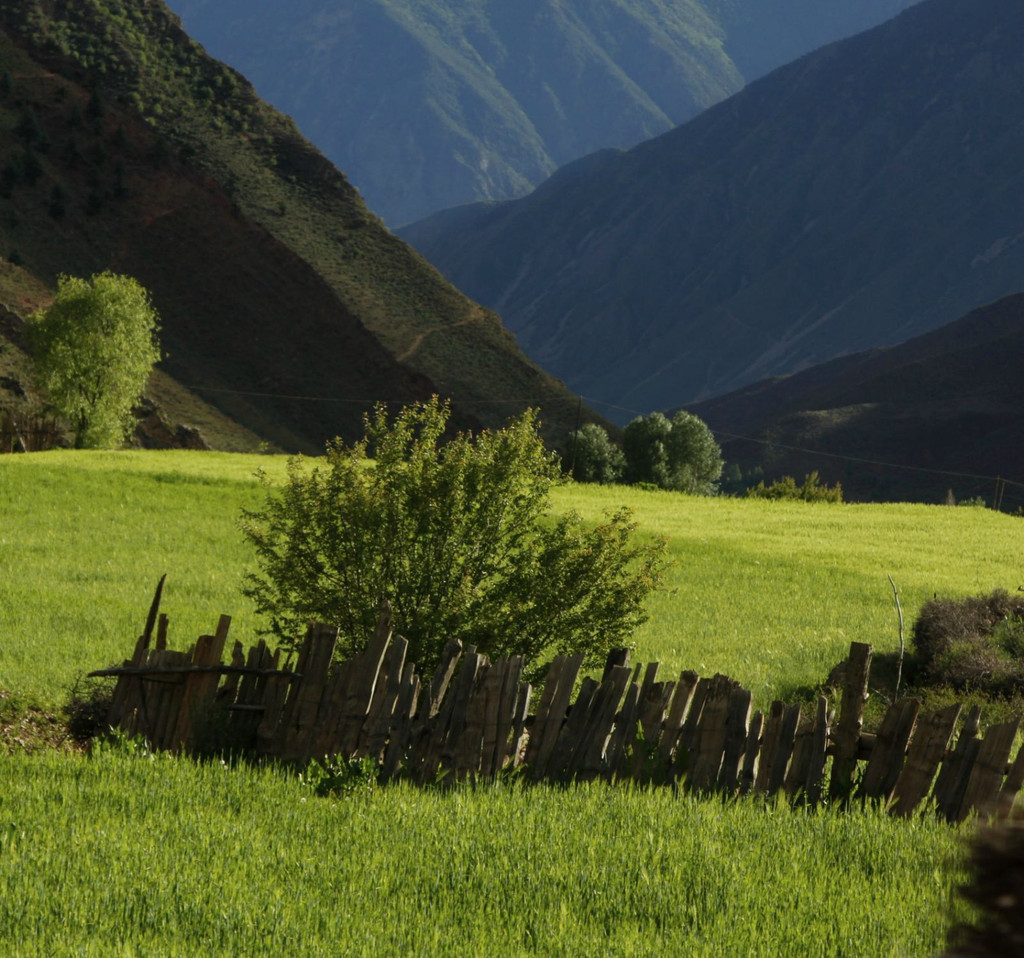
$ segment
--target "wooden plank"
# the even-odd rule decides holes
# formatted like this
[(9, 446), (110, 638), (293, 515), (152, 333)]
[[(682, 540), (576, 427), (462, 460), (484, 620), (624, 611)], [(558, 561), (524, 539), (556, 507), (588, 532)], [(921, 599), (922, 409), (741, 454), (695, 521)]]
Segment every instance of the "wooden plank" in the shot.
[(845, 800), (851, 795), (862, 727), (864, 707), (868, 696), (868, 686), (872, 653), (871, 644), (852, 642), (846, 666), (839, 721), (834, 731), (835, 753), (833, 759), (829, 793), (833, 801)]
[(664, 767), (659, 758), (659, 743), (666, 714), (676, 687), (675, 682), (654, 682), (641, 693), (642, 698), (639, 704), (636, 739), (633, 745), (633, 755), (631, 767), (627, 772), (635, 781), (648, 780), (653, 775), (659, 778), (664, 777)]
[(732, 679), (717, 673), (708, 684), (708, 689), (701, 715), (692, 740), (692, 758), (686, 786), (694, 791), (707, 792), (714, 788), (718, 780), (726, 739), (726, 729), (732, 692), (736, 686)]
[(920, 708), (920, 701), (915, 698), (906, 698), (892, 705), (886, 712), (879, 727), (873, 747), (858, 793), (859, 797), (870, 800), (880, 800), (883, 804), (887, 804), (894, 790), (904, 765), (908, 744), (915, 728)]
[(502, 680), (495, 667), (490, 664), (486, 656), (482, 656), (480, 666), (465, 707), (465, 718), (460, 730), (452, 735), (451, 768), (457, 780), (475, 777), (480, 770), (485, 730), (489, 711), (496, 706)]
[(350, 678), (339, 731), (338, 751), (344, 756), (354, 756), (358, 747), (360, 736), (376, 692), (393, 634), (390, 604), (384, 602), (373, 634), (365, 649), (355, 660), (354, 670)]
[(672, 693), (671, 701), (658, 744), (658, 755), (665, 769), (671, 767), (681, 731), (696, 687), (699, 681), (699, 675), (692, 671), (683, 671)]
[(155, 648), (158, 650), (166, 650), (167, 644), (169, 621), (168, 617), (165, 613), (160, 613), (158, 621), (156, 643)]
[(748, 727), (752, 705), (752, 692), (737, 685), (730, 694), (728, 716), (726, 724), (726, 736), (718, 785), (719, 789), (729, 794), (736, 792), (740, 784), (740, 771), (747, 743)]
[[(647, 700), (656, 682), (659, 664), (655, 662), (647, 665), (642, 683), (637, 684), (640, 666), (634, 671), (634, 681), (629, 689), (621, 711), (609, 740), (606, 755), (606, 776), (614, 776), (633, 777), (643, 766), (646, 750), (641, 713), (648, 704)], [(661, 719), (659, 715), (658, 721), (659, 731)]]
[[(557, 674), (557, 680), (551, 692), (547, 710), (542, 721), (540, 711), (530, 735), (530, 741), (527, 747), (526, 762), (530, 769), (531, 778), (539, 779), (547, 774), (549, 764), (562, 732), (570, 699), (576, 679), (583, 662), (583, 654), (560, 657), (561, 661)], [(548, 688), (546, 683), (542, 699), (548, 698)]]
[[(567, 656), (557, 655), (549, 666), (543, 683), (541, 697), (529, 732), (524, 762), (535, 769), (540, 754), (541, 744), (546, 734), (546, 730), (555, 696), (558, 689), (562, 672), (566, 666)], [(558, 720), (559, 728), (564, 718), (564, 710)]]
[(785, 707), (779, 730), (768, 783), (768, 795), (774, 795), (781, 789), (785, 781), (789, 763), (794, 749), (796, 733), (802, 718), (801, 706), (793, 705)]
[(399, 775), (406, 757), (413, 731), (413, 724), (421, 688), (420, 678), (415, 673), (413, 663), (407, 662), (402, 677), (402, 689), (394, 713), (392, 726), (381, 772), (382, 780), (391, 780)]
[(815, 808), (820, 803), (822, 796), (830, 722), (827, 697), (819, 696), (816, 709), (805, 787), (805, 803)]
[(955, 704), (929, 714), (920, 719), (915, 733), (909, 744), (906, 761), (893, 790), (891, 813), (901, 817), (909, 817), (927, 795), (938, 767), (949, 746), (955, 725), (961, 711), (960, 704)]
[(790, 765), (784, 781), (783, 789), (794, 803), (802, 802), (805, 797), (805, 789), (811, 763), (811, 756), (813, 744), (814, 722), (810, 717), (801, 714), (798, 720)]
[[(367, 711), (367, 716), (353, 754), (356, 758), (371, 757), (380, 762), (392, 724), (392, 717), (399, 698), (409, 644), (403, 636), (393, 636), (390, 642), (382, 664), (375, 691)], [(330, 720), (330, 716), (324, 716), (325, 723)]]
[(981, 712), (980, 706), (974, 706), (969, 713), (961, 730), (955, 750), (944, 758), (934, 787), (933, 794), (938, 812), (949, 821), (953, 821), (958, 811), (970, 775), (970, 771), (977, 754)]
[(526, 724), (532, 691), (531, 684), (519, 682), (514, 709), (512, 734), (509, 748), (510, 766), (516, 769), (525, 763), (526, 746), (529, 733), (526, 730)]
[(337, 640), (337, 629), (322, 625), (315, 625), (310, 627), (300, 653), (297, 669), (302, 675), (292, 686), (278, 730), (273, 754), (282, 761), (303, 764), (310, 758), (313, 750), (316, 721), (320, 708), (321, 699), (327, 686)]
[(454, 638), (447, 643), (429, 685), (425, 686), (420, 695), (416, 716), (412, 724), (406, 761), (406, 771), (413, 780), (421, 781), (438, 724), (440, 712), (444, 707), (457, 664), (462, 656), (462, 642)]
[(571, 759), (587, 728), (590, 712), (597, 693), (602, 684), (588, 676), (582, 680), (579, 692), (559, 730), (557, 739), (546, 763), (541, 769), (534, 769), (534, 777), (538, 778), (542, 775), (547, 780), (557, 781), (568, 777)]
[(236, 640), (232, 646), (231, 667), (235, 671), (223, 674), (224, 680), (217, 694), (219, 699), (231, 703), (235, 702), (241, 676), (240, 670), (245, 669), (245, 659), (243, 647), (240, 641)]
[(764, 723), (764, 715), (760, 710), (756, 710), (751, 717), (748, 729), (739, 784), (739, 790), (742, 795), (748, 794), (754, 787), (759, 768), (759, 758), (762, 744), (761, 739)]
[(420, 770), (421, 781), (434, 781), (439, 774), (449, 774), (454, 767), (456, 750), (459, 738), (465, 726), (467, 709), (479, 671), (486, 663), (486, 657), (471, 650), (463, 656), (462, 665), (455, 679), (453, 687), (445, 698), (435, 720), (435, 727), (426, 763)]
[(972, 768), (960, 806), (956, 814), (956, 821), (963, 821), (971, 811), (976, 810), (984, 816), (995, 811), (997, 795), (1002, 784), (1010, 753), (1019, 725), (1019, 718), (1007, 722), (991, 726), (980, 744), (976, 760)]
[(996, 817), (1002, 820), (1009, 817), (1013, 811), (1016, 796), (1024, 785), (1024, 746), (1022, 746), (1009, 770), (1005, 781), (997, 797), (996, 810)]
[(681, 729), (677, 738), (674, 761), (669, 776), (676, 781), (686, 775), (692, 767), (695, 756), (694, 747), (696, 742), (700, 720), (710, 688), (710, 681), (706, 679), (698, 679)]
[(585, 725), (578, 735), (575, 747), (566, 761), (563, 774), (570, 778), (588, 779), (604, 774), (608, 771), (606, 748), (612, 733), (621, 702), (631, 679), (629, 668), (616, 666), (611, 669), (607, 679), (601, 683), (596, 693)]
[[(635, 681), (628, 684), (619, 715), (614, 717), (614, 723), (609, 733), (604, 751), (601, 773), (609, 779), (617, 774), (629, 774), (628, 770), (632, 768), (638, 737), (638, 719), (641, 685)], [(596, 771), (591, 768), (586, 775), (591, 776)]]
[[(173, 736), (166, 746), (174, 751), (189, 750), (193, 743), (193, 734), (196, 723), (212, 699), (211, 690), (214, 694), (219, 677), (201, 673), (186, 675)], [(200, 636), (195, 646), (191, 664), (197, 666), (211, 666), (220, 664), (224, 645), (226, 641), (230, 618), (222, 615), (215, 635)]]
[(765, 722), (761, 744), (757, 775), (755, 780), (754, 787), (758, 792), (768, 792), (775, 756), (778, 746), (779, 735), (786, 708), (783, 702), (776, 700), (772, 704)]
[(516, 705), (519, 698), (520, 683), (525, 663), (524, 656), (516, 655), (506, 660), (502, 673), (502, 682), (499, 694), (495, 726), (486, 730), (484, 747), (485, 757), (481, 767), (487, 766), (486, 775), (493, 776), (500, 774), (511, 752), (513, 739), (517, 749), (519, 742), (515, 737), (516, 713)]

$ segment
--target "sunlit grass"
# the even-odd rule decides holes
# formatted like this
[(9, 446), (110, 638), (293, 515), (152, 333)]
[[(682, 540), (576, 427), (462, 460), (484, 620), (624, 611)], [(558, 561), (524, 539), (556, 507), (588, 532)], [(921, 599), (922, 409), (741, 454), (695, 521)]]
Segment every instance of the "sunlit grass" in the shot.
[[(574, 508), (593, 520), (622, 504), (632, 507), (644, 532), (668, 536), (673, 563), (665, 590), (651, 599), (651, 619), (636, 636), (636, 658), (661, 661), (669, 674), (688, 667), (704, 674), (726, 672), (753, 689), (760, 705), (821, 681), (854, 640), (872, 642), (880, 652), (897, 646), (896, 615), (887, 573), (898, 583), (908, 627), (921, 604), (934, 594), (962, 594), (1020, 585), (1024, 521), (981, 509), (907, 505), (832, 505), (701, 498), (626, 488), (571, 485), (555, 491), (554, 508)], [(284, 457), (178, 452), (56, 453), (0, 457), (0, 685), (51, 703), (61, 700), (77, 675), (126, 657), (141, 627), (158, 577), (169, 573), (164, 605), (172, 620), (172, 640), (181, 647), (213, 629), (221, 612), (233, 615), (233, 635), (250, 642), (258, 624), (239, 588), (250, 555), (237, 527), (240, 506), (257, 504), (262, 493), (252, 477), (258, 467), (282, 476)]]
[(963, 879), (958, 832), (923, 820), (895, 821), (878, 812), (808, 813), (752, 802), (724, 803), (605, 785), (560, 789), (506, 786), (439, 792), (397, 786), (335, 800), (316, 799), (293, 777), (272, 771), (109, 753), (90, 759), (54, 756), (0, 758), (4, 789), (0, 815), (0, 946), (6, 954), (447, 954), (928, 955), (940, 949), (947, 926), (964, 909), (951, 906), (952, 888)]

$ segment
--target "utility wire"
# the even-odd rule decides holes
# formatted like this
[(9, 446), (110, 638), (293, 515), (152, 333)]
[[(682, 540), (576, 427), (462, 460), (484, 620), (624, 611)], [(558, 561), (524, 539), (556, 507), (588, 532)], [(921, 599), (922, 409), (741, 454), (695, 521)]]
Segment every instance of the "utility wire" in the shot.
[[(961, 472), (895, 463), (800, 447), (717, 430), (712, 430), (716, 436), (736, 441), (742, 441), (812, 456), (889, 469), (898, 469), (940, 476), (966, 479), (984, 482), (999, 482), (1006, 485), (1024, 489), (1024, 483), (1000, 477)], [(333, 403), (371, 406), (380, 403), (390, 405), (408, 402), (408, 399), (350, 398), (284, 394), (256, 391), (247, 391), (216, 387), (185, 385), (191, 391), (294, 401)], [(526, 405), (541, 404), (547, 400), (535, 397), (515, 399), (473, 399), (459, 400), (459, 405)], [(597, 398), (580, 394), (576, 397), (577, 401), (639, 416), (648, 415), (642, 411), (604, 401)]]

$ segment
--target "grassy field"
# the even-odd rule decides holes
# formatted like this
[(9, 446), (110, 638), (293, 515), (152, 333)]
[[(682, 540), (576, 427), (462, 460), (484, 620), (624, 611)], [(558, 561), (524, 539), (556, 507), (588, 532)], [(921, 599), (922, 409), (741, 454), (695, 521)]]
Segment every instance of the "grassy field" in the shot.
[[(813, 814), (600, 786), (567, 789), (499, 787), (423, 793), (401, 786), (325, 801), (280, 772), (129, 755), (115, 749), (90, 758), (49, 753), (0, 757), (0, 951), (13, 954), (253, 953), (354, 954), (366, 953), (635, 954), (671, 948), (689, 954), (934, 954), (957, 913), (952, 891), (963, 880), (960, 832), (927, 819), (898, 823), (874, 812)], [(726, 672), (750, 685), (759, 705), (819, 682), (855, 638), (889, 650), (896, 644), (895, 615), (886, 573), (898, 582), (907, 619), (933, 594), (1017, 587), (1024, 521), (977, 509), (913, 506), (831, 506), (702, 499), (617, 488), (566, 487), (554, 504), (594, 517), (622, 502), (633, 507), (645, 530), (669, 535), (674, 562), (669, 589), (652, 603), (652, 619), (637, 637), (636, 657), (679, 668)], [(237, 587), (248, 557), (236, 525), (240, 505), (259, 501), (253, 469), (284, 472), (280, 458), (199, 453), (61, 453), (0, 457), (0, 692), (56, 709), (79, 674), (128, 656), (160, 574), (169, 573), (164, 609), (172, 616), (171, 643), (181, 647), (213, 628), (221, 611), (234, 615), (233, 634), (247, 642), (257, 623)]]
[(397, 786), (332, 801), (314, 798), (297, 781), (278, 772), (109, 753), (90, 758), (15, 757), (0, 761), (4, 787), (0, 819), (0, 951), (22, 955), (94, 954), (493, 955), (927, 955), (942, 944), (951, 885), (962, 879), (955, 831), (920, 820), (899, 823), (877, 813), (808, 814), (750, 803), (728, 804), (605, 785), (567, 789), (490, 787), (444, 793)]

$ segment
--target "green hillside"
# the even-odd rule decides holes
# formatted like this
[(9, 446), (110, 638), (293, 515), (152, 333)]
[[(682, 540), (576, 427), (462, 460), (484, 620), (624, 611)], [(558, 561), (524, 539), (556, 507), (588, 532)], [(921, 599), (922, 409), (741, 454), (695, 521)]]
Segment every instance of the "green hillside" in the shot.
[(0, 222), (0, 254), (25, 268), (37, 291), (15, 314), (24, 316), (61, 272), (87, 274), (106, 267), (134, 275), (150, 290), (164, 321), (165, 371), (233, 419), (284, 448), (317, 449), (334, 434), (353, 435), (372, 400), (403, 402), (437, 392), (453, 397), (457, 421), (464, 425), (498, 423), (529, 404), (540, 405), (553, 436), (563, 434), (576, 419), (578, 402), (561, 386), (524, 357), (495, 315), (469, 302), (371, 214), (343, 175), (298, 133), (293, 122), (261, 101), (244, 78), (205, 55), (161, 2), (110, 0), (89, 4), (0, 1), (0, 122), (7, 134), (0, 143), (5, 212)]

